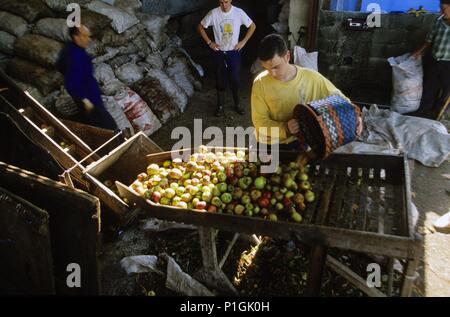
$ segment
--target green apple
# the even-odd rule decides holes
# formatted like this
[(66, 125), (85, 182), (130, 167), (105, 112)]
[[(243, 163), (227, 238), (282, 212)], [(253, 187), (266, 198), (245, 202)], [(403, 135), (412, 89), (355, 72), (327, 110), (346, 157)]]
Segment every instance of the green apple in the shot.
[(159, 172), (159, 166), (157, 164), (153, 163), (154, 164), (150, 164), (147, 168), (147, 174), (150, 175), (157, 175)]
[(169, 198), (165, 197), (162, 197), (160, 201), (160, 204), (165, 205), (170, 205), (170, 201), (171, 202)]
[(176, 194), (175, 190), (172, 188), (167, 188), (165, 191), (165, 192), (164, 196), (168, 198), (168, 199), (172, 199)]
[(246, 195), (244, 195), (243, 197), (242, 195), (241, 202), (245, 205), (251, 203), (251, 199), (250, 196)]
[(242, 215), (243, 211), (244, 213), (245, 207), (239, 204), (237, 205), (236, 205), (234, 209), (234, 213), (237, 215)]
[(221, 207), (222, 206), (222, 202), (220, 198), (218, 197), (213, 197), (211, 201), (211, 204), (217, 207)]
[(210, 202), (213, 197), (212, 193), (210, 192), (203, 192), (202, 196), (202, 200), (208, 203)]
[(294, 192), (290, 191), (288, 191), (287, 193), (286, 191), (285, 197), (290, 199), (291, 198), (295, 195)]
[(223, 203), (227, 204), (231, 202), (233, 198), (231, 194), (229, 193), (224, 193), (221, 195), (221, 199)]
[(305, 200), (310, 203), (314, 201), (315, 200), (315, 196), (314, 192), (313, 192), (309, 190), (307, 192), (306, 190), (305, 196)]
[(175, 196), (172, 200), (172, 204), (173, 206), (177, 206), (178, 203), (182, 201), (181, 197)]
[(192, 196), (190, 193), (184, 193), (181, 197), (182, 201), (186, 202), (187, 203), (191, 201), (193, 197)]
[(254, 182), (255, 187), (260, 190), (264, 189), (264, 188), (266, 185), (267, 181), (265, 177), (261, 176), (257, 178), (256, 178)]
[(220, 183), (217, 185), (219, 190), (223, 193), (227, 191), (228, 187), (228, 185), (227, 184), (223, 182), (224, 183)]
[(302, 222), (302, 217), (299, 213), (295, 212), (294, 211), (291, 215), (291, 217), (294, 221), (298, 223)]
[(284, 197), (283, 193), (282, 193), (278, 191), (279, 192), (275, 192), (274, 194), (274, 198), (278, 201), (281, 201)]
[(217, 174), (217, 178), (218, 178), (220, 182), (226, 182), (227, 178), (227, 176), (224, 172), (220, 172)]
[(299, 180), (302, 181), (308, 181), (309, 178), (307, 174), (305, 173), (301, 173), (299, 177)]
[(176, 207), (184, 209), (188, 209), (188, 204), (186, 202), (182, 201), (180, 202), (176, 205)]
[(173, 179), (181, 179), (183, 176), (183, 174), (181, 170), (177, 168), (173, 168), (169, 173), (169, 177)]

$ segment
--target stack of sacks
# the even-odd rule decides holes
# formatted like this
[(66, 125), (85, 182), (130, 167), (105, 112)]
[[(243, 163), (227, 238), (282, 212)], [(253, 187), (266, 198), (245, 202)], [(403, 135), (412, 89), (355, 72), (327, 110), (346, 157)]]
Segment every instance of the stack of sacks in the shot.
[[(169, 120), (186, 109), (189, 97), (193, 95), (195, 89), (202, 89), (198, 78), (204, 75), (201, 67), (193, 62), (189, 55), (183, 50), (181, 40), (174, 34), (168, 31), (169, 16), (152, 15), (141, 12), (142, 3), (138, 0), (84, 0), (75, 2), (81, 6), (81, 22), (91, 30), (92, 40), (87, 52), (93, 59), (95, 75), (103, 94), (102, 98), (107, 109), (121, 128), (128, 127), (135, 131), (143, 131), (148, 135), (153, 133)], [(75, 108), (63, 86), (63, 76), (54, 68), (57, 57), (65, 42), (69, 40), (66, 19), (70, 13), (65, 10), (72, 0), (30, 0), (24, 1), (0, 0), (0, 68), (3, 64), (6, 72), (25, 88), (41, 103), (62, 117), (70, 115)]]

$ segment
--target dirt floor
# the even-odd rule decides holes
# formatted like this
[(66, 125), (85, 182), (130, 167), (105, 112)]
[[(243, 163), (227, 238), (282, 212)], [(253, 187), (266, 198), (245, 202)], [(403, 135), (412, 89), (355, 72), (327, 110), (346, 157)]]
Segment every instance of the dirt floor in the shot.
[[(113, 295), (142, 295), (173, 296), (178, 295), (165, 287), (165, 279), (154, 273), (148, 273), (127, 276), (120, 267), (119, 262), (124, 256), (141, 255), (158, 255), (165, 253), (173, 257), (185, 272), (193, 275), (201, 263), (201, 255), (198, 246), (198, 235), (196, 231), (180, 229), (157, 233), (142, 232), (137, 225), (121, 233), (115, 242), (105, 243), (101, 257), (103, 293)], [(308, 248), (296, 243), (265, 238), (260, 245), (256, 246), (247, 239), (239, 239), (222, 269), (238, 290), (240, 295), (288, 296), (302, 296), (305, 288), (308, 265)], [(450, 234), (435, 232), (431, 223), (436, 219), (450, 210), (450, 182), (443, 174), (450, 174), (450, 163), (447, 161), (438, 168), (427, 168), (416, 162), (411, 162), (413, 202), (417, 205), (420, 216), (417, 229), (423, 240), (418, 274), (412, 296), (450, 296), (450, 269), (448, 265), (450, 258)], [(193, 131), (194, 118), (203, 120), (203, 130), (210, 126), (225, 127), (251, 127), (250, 100), (250, 90), (251, 76), (247, 72), (243, 72), (242, 104), (247, 110), (246, 114), (241, 116), (232, 110), (232, 98), (229, 94), (224, 118), (214, 118), (216, 96), (212, 79), (208, 78), (203, 81), (203, 89), (191, 98), (187, 111), (166, 125), (151, 137), (158, 144), (165, 150), (169, 150), (179, 140), (171, 139), (172, 130), (176, 127), (184, 126)], [(324, 275), (321, 296), (366, 296), (361, 292), (341, 277), (327, 268)], [(366, 265), (375, 261), (373, 258), (362, 254), (334, 250), (330, 253), (364, 277)], [(232, 233), (220, 232), (218, 236), (218, 255), (222, 254), (233, 237)], [(399, 272), (402, 266), (396, 266), (393, 295), (397, 295), (401, 279)], [(382, 265), (384, 289), (387, 276)], [(450, 121), (445, 121), (447, 128), (450, 128)]]

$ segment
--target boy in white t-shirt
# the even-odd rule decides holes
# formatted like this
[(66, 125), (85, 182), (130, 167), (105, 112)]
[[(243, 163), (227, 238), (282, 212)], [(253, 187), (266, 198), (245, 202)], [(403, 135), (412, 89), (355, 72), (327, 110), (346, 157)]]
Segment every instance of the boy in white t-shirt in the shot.
[[(239, 91), (240, 83), (239, 76), (241, 60), (241, 51), (253, 34), (256, 28), (255, 24), (242, 9), (232, 6), (232, 0), (219, 0), (220, 6), (210, 11), (198, 25), (198, 31), (213, 53), (216, 71), (217, 105), (216, 116), (222, 116), (224, 112), (224, 105), (226, 90), (229, 82), (232, 89), (235, 110), (240, 114), (244, 114), (245, 110), (240, 105)], [(243, 39), (239, 41), (239, 34), (241, 25), (245, 25), (248, 29), (247, 33)], [(205, 30), (213, 25), (214, 37), (214, 41), (210, 40)]]

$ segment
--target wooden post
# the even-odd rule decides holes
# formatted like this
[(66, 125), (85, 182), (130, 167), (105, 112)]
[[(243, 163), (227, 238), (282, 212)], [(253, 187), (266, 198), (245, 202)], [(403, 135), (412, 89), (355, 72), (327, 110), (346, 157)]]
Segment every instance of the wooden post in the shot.
[[(323, 272), (325, 265), (327, 257), (327, 253), (328, 247), (324, 244), (318, 241), (312, 246), (310, 258), (310, 265), (308, 273), (308, 277), (305, 294), (307, 296), (319, 296), (321, 287)], [(337, 176), (335, 174), (325, 190), (323, 194), (322, 200), (315, 221), (316, 224), (320, 225), (324, 225), (327, 221), (327, 217), (334, 188), (336, 181)]]
[(202, 255), (203, 267), (195, 276), (199, 281), (203, 282), (206, 286), (223, 291), (227, 294), (237, 295), (237, 291), (233, 285), (220, 268), (218, 263), (215, 238), (216, 234), (216, 230), (209, 227), (199, 227), (198, 229), (200, 238), (200, 242)]

